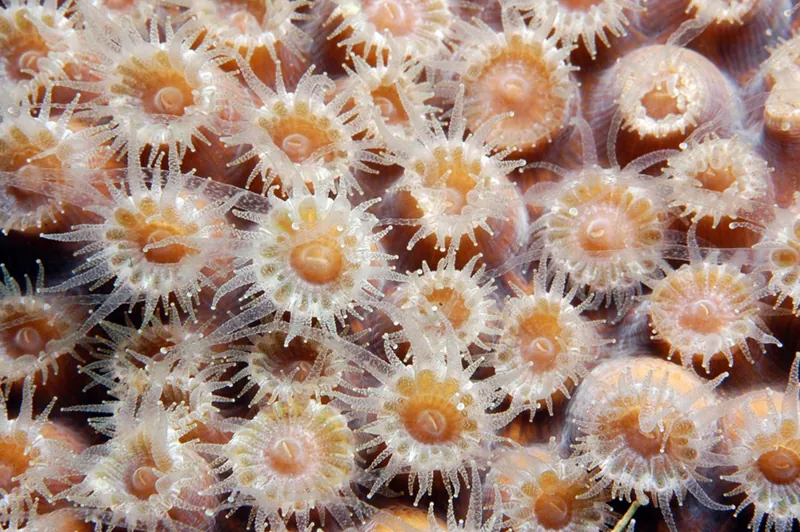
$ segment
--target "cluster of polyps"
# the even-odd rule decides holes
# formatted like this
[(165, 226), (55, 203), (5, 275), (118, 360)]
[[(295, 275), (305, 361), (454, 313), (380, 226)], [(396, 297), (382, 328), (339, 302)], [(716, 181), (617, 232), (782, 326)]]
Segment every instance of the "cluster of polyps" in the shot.
[(661, 360), (645, 358), (622, 358), (603, 363), (590, 373), (586, 381), (591, 386), (582, 386), (573, 401), (572, 410), (580, 434), (575, 448), (576, 458), (590, 470), (593, 485), (582, 497), (591, 497), (610, 487), (612, 497), (646, 504), (650, 502), (659, 507), (671, 532), (677, 530), (670, 504), (674, 497), (682, 504), (688, 491), (704, 505), (715, 510), (726, 510), (731, 508), (715, 502), (706, 494), (699, 482), (706, 480), (697, 469), (722, 464), (712, 451), (715, 444), (721, 439), (717, 425), (719, 414), (718, 401), (712, 392), (728, 374), (722, 375), (711, 381), (704, 381), (690, 371)]

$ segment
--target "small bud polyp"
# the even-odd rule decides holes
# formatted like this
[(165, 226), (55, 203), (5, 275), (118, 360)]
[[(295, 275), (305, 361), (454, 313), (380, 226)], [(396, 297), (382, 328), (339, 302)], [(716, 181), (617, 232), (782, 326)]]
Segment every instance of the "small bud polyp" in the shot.
[[(307, 161), (311, 155), (324, 148), (333, 146), (334, 139), (338, 136), (335, 131), (324, 127), (321, 121), (312, 116), (297, 114), (296, 115), (282, 116), (274, 120), (260, 122), (259, 125), (268, 133), (275, 143), (293, 163), (302, 163)], [(330, 160), (333, 156), (329, 153), (325, 157)]]
[(758, 300), (767, 294), (760, 277), (745, 274), (733, 264), (714, 264), (707, 261), (684, 265), (653, 285), (649, 301), (650, 318), (656, 339), (664, 340), (669, 345), (669, 357), (679, 352), (683, 366), (690, 366), (695, 357), (700, 357), (702, 365), (707, 371), (713, 356), (724, 356), (732, 367), (734, 354), (738, 352), (752, 362), (748, 341), (753, 341), (761, 345), (778, 341), (768, 333), (761, 316), (763, 309)]
[(484, 268), (476, 270), (477, 257), (473, 257), (463, 268), (456, 268), (456, 254), (451, 250), (447, 257), (439, 262), (435, 271), (431, 271), (425, 262), (422, 269), (411, 274), (406, 281), (392, 296), (396, 304), (419, 320), (423, 331), (435, 346), (443, 346), (455, 337), (459, 350), (466, 354), (474, 344), (485, 350), (489, 349), (481, 336), (487, 336), (497, 331), (492, 327), (497, 317), (494, 313), (495, 305), (490, 295), (494, 288), (491, 282), (479, 284)]

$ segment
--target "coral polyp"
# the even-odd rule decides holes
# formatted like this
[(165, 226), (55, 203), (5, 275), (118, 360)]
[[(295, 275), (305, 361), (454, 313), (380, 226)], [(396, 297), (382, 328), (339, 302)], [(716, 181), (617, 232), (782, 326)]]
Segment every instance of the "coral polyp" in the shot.
[(449, 34), (454, 15), (450, 10), (448, 0), (334, 0), (335, 8), (327, 21), (332, 29), (328, 39), (368, 59), (384, 52), (389, 46), (390, 39), (408, 47), (410, 54), (419, 59), (429, 58), (444, 50), (443, 41)]
[[(91, 5), (82, 2), (79, 14), (89, 30), (79, 52), (86, 57), (89, 70), (84, 80), (62, 80), (59, 84), (90, 94), (90, 100), (79, 114), (83, 119), (96, 121), (88, 136), (94, 150), (98, 150), (105, 145), (110, 145), (108, 157), (114, 154), (125, 155), (133, 141), (136, 147), (149, 147), (154, 154), (172, 145), (177, 146), (182, 154), (187, 149), (194, 151), (196, 141), (209, 142), (206, 135), (216, 130), (215, 119), (224, 116), (237, 87), (218, 66), (229, 59), (210, 49), (208, 43), (193, 47), (203, 28), (192, 22), (187, 22), (175, 30), (168, 21), (163, 25), (156, 17), (150, 20), (148, 31), (130, 28), (119, 22), (111, 20)], [(162, 30), (167, 38), (163, 41), (159, 38)]]
[(337, 333), (337, 322), (341, 322), (359, 306), (369, 306), (369, 300), (382, 297), (379, 288), (374, 285), (398, 277), (386, 263), (394, 257), (382, 252), (379, 241), (391, 228), (375, 233), (377, 218), (366, 210), (375, 202), (366, 202), (353, 207), (342, 193), (332, 198), (324, 191), (317, 190), (312, 194), (297, 187), (288, 199), (283, 200), (274, 195), (270, 196), (271, 211), (266, 215), (240, 211), (238, 215), (258, 225), (256, 230), (242, 233), (247, 244), (243, 257), (249, 263), (237, 269), (234, 277), (219, 288), (214, 297), (214, 305), (222, 297), (238, 288), (249, 286), (243, 298), (250, 298), (247, 304), (263, 317), (273, 313), (290, 313), (291, 323), (286, 342), (290, 341), (301, 327), (317, 323), (333, 334)]
[(71, 438), (68, 429), (62, 429), (47, 419), (55, 403), (54, 399), (41, 414), (34, 415), (34, 388), (32, 378), (28, 377), (23, 383), (21, 404), (17, 415), (13, 418), (9, 413), (9, 406), (4, 396), (0, 395), (0, 524), (5, 510), (19, 505), (26, 507), (33, 503), (34, 498), (39, 496), (49, 498), (66, 487), (65, 483), (56, 481), (63, 478), (63, 470), (58, 469), (64, 457), (68, 457), (74, 452), (81, 450), (77, 441), (72, 447), (67, 443)]
[(764, 344), (778, 344), (778, 340), (770, 334), (764, 322), (765, 306), (758, 301), (769, 293), (763, 280), (758, 274), (748, 275), (732, 263), (720, 264), (713, 259), (683, 265), (677, 270), (668, 272), (665, 278), (653, 284), (647, 307), (655, 339), (663, 341), (669, 346), (669, 358), (678, 353), (684, 366), (690, 366), (695, 358), (699, 358), (702, 366), (708, 371), (711, 360), (716, 356), (724, 356), (730, 366), (734, 365), (734, 354), (741, 353), (749, 362), (753, 360), (748, 342), (758, 345), (763, 349)]
[(632, 305), (632, 297), (641, 291), (641, 283), (661, 277), (666, 265), (662, 251), (667, 243), (665, 205), (657, 189), (633, 172), (592, 166), (574, 174), (569, 174), (544, 203), (547, 209), (544, 214), (533, 226), (535, 247), (551, 261), (555, 269), (569, 273), (569, 281), (586, 295), (594, 295), (596, 304), (616, 304), (620, 316)]
[(398, 475), (408, 475), (409, 493), (416, 492), (415, 503), (433, 492), (435, 476), (443, 482), (448, 494), (458, 496), (462, 478), (468, 483), (466, 468), (473, 462), (481, 463), (486, 460), (490, 444), (504, 442), (494, 432), (509, 423), (517, 413), (516, 408), (493, 412), (504, 396), (499, 387), (511, 377), (503, 373), (481, 380), (470, 380), (481, 360), (465, 368), (453, 337), (444, 350), (431, 351), (423, 333), (418, 331), (409, 335), (413, 363), (405, 366), (392, 350), (386, 353), (390, 363), (377, 363), (359, 355), (355, 360), (379, 382), (380, 386), (355, 389), (353, 394), (337, 394), (353, 411), (371, 414), (368, 423), (358, 430), (367, 439), (361, 449), (376, 448), (379, 452), (372, 459), (368, 469), (378, 473), (370, 489), (370, 497)]
[(226, 503), (219, 508), (251, 506), (251, 521), (257, 531), (272, 530), (284, 530), (285, 522), (294, 516), (298, 530), (307, 530), (313, 515), (323, 527), (328, 512), (341, 527), (354, 526), (354, 521), (363, 521), (365, 517), (365, 505), (355, 497), (350, 484), (355, 480), (356, 469), (354, 457), (355, 438), (347, 423), (347, 419), (332, 406), (322, 404), (312, 399), (289, 398), (285, 401), (262, 407), (253, 419), (228, 420), (237, 427), (230, 442), (223, 446), (203, 446), (204, 451), (217, 454), (226, 461), (216, 469), (218, 473), (230, 472), (230, 476), (211, 487), (209, 493), (230, 493)]
[(0, 123), (0, 187), (0, 229), (5, 233), (12, 231), (28, 233), (37, 233), (43, 230), (63, 227), (69, 220), (74, 219), (76, 209), (69, 206), (69, 189), (80, 183), (87, 170), (95, 166), (95, 162), (85, 156), (76, 140), (76, 135), (86, 128), (72, 118), (78, 102), (74, 101), (64, 109), (59, 110), (50, 104), (52, 92), (48, 89), (45, 93), (43, 102), (38, 106), (12, 104), (4, 97), (0, 96), (0, 103), (5, 106), (1, 113), (3, 119)]
[(696, 52), (672, 45), (655, 45), (637, 49), (629, 53), (603, 75), (598, 85), (594, 90), (592, 115), (599, 117), (592, 121), (598, 128), (605, 115), (615, 114), (610, 123), (610, 135), (620, 137), (609, 141), (609, 148), (618, 151), (607, 156), (619, 158), (623, 163), (654, 150), (677, 147), (696, 129), (704, 126), (712, 131), (728, 132), (742, 119), (735, 97), (735, 90), (732, 85), (712, 62)]
[(592, 497), (582, 497), (591, 487), (589, 475), (579, 464), (563, 460), (559, 457), (554, 440), (548, 445), (540, 444), (522, 449), (506, 451), (499, 456), (498, 462), (492, 473), (492, 479), (500, 494), (502, 512), (514, 529), (523, 532), (536, 532), (542, 530), (557, 530), (572, 532), (607, 529), (608, 525), (616, 521), (610, 507), (605, 502), (604, 494), (600, 493)]
[(512, 6), (502, 10), (502, 32), (496, 32), (485, 24), (473, 25), (459, 24), (456, 29), (465, 45), (459, 48), (454, 63), (444, 63), (443, 67), (458, 72), (458, 81), (465, 86), (464, 117), (470, 130), (477, 131), (483, 124), (497, 116), (509, 113), (514, 114), (494, 125), (487, 139), (501, 147), (513, 147), (527, 153), (546, 145), (555, 139), (568, 124), (577, 96), (577, 84), (572, 77), (573, 68), (568, 61), (570, 48), (557, 46), (557, 36), (551, 36), (551, 28), (543, 24), (526, 25), (517, 11)]
[(200, 494), (215, 482), (211, 469), (202, 457), (179, 439), (192, 428), (174, 417), (158, 403), (158, 394), (151, 393), (140, 399), (137, 394), (131, 394), (113, 405), (113, 409), (100, 405), (99, 410), (114, 413), (109, 428), (110, 439), (104, 444), (91, 447), (67, 461), (65, 465), (71, 474), (83, 477), (80, 482), (59, 493), (58, 497), (92, 509), (95, 519), (109, 527), (119, 526), (150, 531), (166, 529), (185, 531), (201, 530), (207, 527), (217, 502), (213, 496)]
[[(494, 125), (502, 121), (503, 116), (498, 116), (483, 124), (479, 129), (465, 137), (467, 124), (464, 115), (464, 87), (460, 86), (446, 134), (437, 118), (424, 120), (412, 115), (413, 109), (403, 103), (414, 130), (414, 138), (396, 136), (382, 126), (383, 135), (388, 151), (387, 160), (404, 168), (404, 174), (393, 188), (398, 194), (396, 209), (402, 218), (413, 218), (419, 227), (407, 244), (409, 251), (426, 238), (440, 252), (453, 245), (457, 251), (460, 245), (470, 242), (484, 251), (484, 260), (498, 262), (505, 258), (509, 251), (519, 247), (523, 234), (523, 225), (527, 217), (520, 197), (507, 175), (524, 163), (520, 160), (505, 160), (512, 150), (495, 151), (488, 138)], [(498, 238), (486, 238), (493, 235)]]
[(73, 1), (59, 2), (55, 0), (7, 0), (0, 8), (0, 78), (16, 103), (23, 101), (30, 93), (39, 89), (41, 83), (59, 76), (67, 64), (75, 66), (74, 58), (70, 58), (68, 49), (77, 45), (78, 33), (75, 27), (75, 19), (71, 16), (75, 7)]
[(651, 502), (660, 509), (671, 532), (677, 530), (670, 504), (675, 497), (681, 505), (688, 491), (704, 505), (715, 510), (731, 509), (712, 500), (699, 483), (707, 480), (697, 469), (722, 464), (713, 452), (714, 444), (721, 439), (716, 422), (720, 412), (713, 391), (728, 374), (722, 375), (711, 381), (704, 381), (691, 372), (661, 360), (643, 357), (632, 359), (624, 358), (606, 362), (591, 372), (589, 380), (594, 386), (581, 388), (575, 398), (572, 412), (580, 433), (575, 449), (578, 458), (591, 470), (592, 487), (583, 496), (591, 497), (610, 487), (612, 497), (646, 504)]
[(593, 59), (597, 54), (597, 41), (601, 42), (607, 47), (611, 47), (610, 37), (618, 38), (627, 35), (626, 27), (630, 25), (630, 20), (637, 12), (642, 11), (644, 2), (636, 0), (514, 0), (519, 7), (540, 21), (545, 23), (561, 41), (567, 45), (580, 42)]
[(671, 191), (667, 200), (670, 206), (682, 209), (682, 214), (695, 223), (707, 217), (712, 220), (712, 226), (716, 227), (723, 219), (734, 220), (740, 217), (747, 218), (759, 216), (759, 209), (768, 201), (771, 190), (770, 169), (769, 164), (748, 146), (737, 139), (726, 139), (715, 137), (706, 137), (697, 142), (690, 142), (680, 154), (668, 159), (664, 176), (670, 179)]
[(101, 223), (78, 225), (70, 232), (44, 235), (49, 239), (62, 242), (87, 242), (77, 254), (91, 254), (75, 272), (75, 276), (61, 284), (45, 289), (50, 292), (57, 292), (88, 284), (95, 288), (113, 280), (112, 293), (81, 327), (80, 334), (85, 333), (124, 303), (132, 305), (144, 299), (143, 324), (150, 321), (160, 301), (166, 306), (170, 297), (174, 297), (183, 310), (193, 315), (194, 301), (202, 287), (212, 287), (210, 274), (229, 258), (224, 241), (227, 227), (224, 217), (236, 201), (236, 196), (219, 198), (205, 192), (207, 183), (180, 172), (177, 152), (174, 146), (170, 151), (169, 171), (157, 169), (147, 173), (140, 165), (136, 150), (129, 157), (129, 165), (122, 184), (107, 183), (108, 197), (93, 189), (88, 190), (81, 206), (99, 217)]
[(555, 274), (549, 281), (546, 267), (541, 266), (535, 275), (533, 289), (514, 286), (516, 295), (506, 301), (502, 318), (503, 329), (494, 348), (497, 368), (519, 375), (504, 387), (515, 402), (530, 406), (532, 415), (544, 404), (552, 416), (555, 396), (559, 393), (566, 398), (570, 398), (570, 387), (577, 384), (588, 371), (587, 367), (596, 358), (597, 348), (611, 342), (602, 338), (597, 330), (602, 322), (588, 320), (580, 314), (592, 304), (592, 298), (573, 306), (577, 285), (565, 294), (566, 275), (563, 271)]
[[(360, 136), (367, 128), (361, 101), (352, 106), (353, 87), (331, 97), (335, 84), (327, 76), (313, 74), (313, 68), (306, 71), (293, 92), (288, 92), (279, 69), (275, 91), (254, 77), (248, 67), (240, 66), (244, 76), (259, 102), (257, 108), (249, 104), (236, 106), (246, 119), (236, 123), (232, 134), (221, 139), (228, 146), (250, 145), (250, 149), (230, 164), (240, 164), (253, 159), (256, 163), (247, 180), (246, 187), (250, 188), (255, 178), (259, 176), (264, 194), (275, 180), (284, 192), (307, 181), (314, 187), (331, 188), (336, 177), (340, 189), (346, 193), (361, 190), (353, 174), (357, 170), (375, 173), (365, 162), (380, 160), (366, 150), (374, 145)], [(320, 168), (333, 173), (327, 180), (321, 178)], [(344, 110), (349, 101), (350, 109)]]
[(335, 346), (299, 335), (286, 342), (289, 326), (284, 322), (276, 321), (237, 332), (239, 336), (246, 336), (248, 345), (238, 346), (219, 355), (222, 363), (245, 363), (245, 367), (229, 378), (232, 383), (247, 379), (240, 394), (244, 395), (252, 389), (256, 389), (251, 400), (251, 405), (287, 400), (291, 398), (315, 397), (318, 401), (331, 394), (338, 385), (346, 365), (345, 357)]
[(800, 434), (798, 424), (800, 413), (798, 371), (800, 360), (796, 355), (785, 393), (774, 392), (769, 389), (752, 392), (735, 400), (733, 410), (726, 416), (727, 428), (732, 434), (728, 452), (730, 465), (735, 466), (735, 472), (722, 478), (738, 484), (727, 496), (745, 494), (745, 499), (736, 507), (737, 514), (752, 505), (755, 509), (749, 527), (757, 531), (767, 519), (763, 530), (783, 532), (790, 531), (796, 521), (800, 520), (800, 507), (797, 501), (800, 488)]
[(278, 65), (282, 65), (284, 73), (294, 83), (307, 66), (307, 52), (309, 37), (299, 28), (298, 23), (310, 17), (302, 12), (312, 4), (306, 0), (259, 0), (255, 1), (229, 0), (172, 0), (175, 4), (189, 7), (189, 12), (195, 16), (203, 30), (203, 38), (214, 47), (233, 49), (239, 53), (261, 81), (268, 84), (274, 83), (277, 77)]
[[(455, 334), (458, 346), (462, 352), (467, 353), (473, 345), (484, 350), (489, 349), (485, 341), (491, 335), (497, 333), (496, 322), (499, 317), (496, 313), (494, 300), (490, 297), (495, 287), (490, 283), (480, 283), (486, 267), (475, 268), (479, 256), (474, 257), (462, 268), (456, 268), (456, 259), (455, 252), (451, 250), (447, 257), (439, 261), (436, 270), (431, 270), (425, 262), (422, 269), (409, 276), (406, 282), (391, 296), (394, 303), (414, 317), (422, 324), (422, 329), (430, 341), (437, 345), (445, 346), (450, 334)], [(448, 321), (449, 327), (445, 325), (444, 320)]]
[(87, 313), (67, 297), (50, 296), (39, 293), (44, 286), (44, 271), (40, 262), (35, 284), (27, 276), (22, 285), (12, 278), (4, 265), (0, 265), (3, 277), (0, 287), (0, 384), (19, 384), (29, 375), (46, 384), (49, 375), (58, 373), (60, 357), (70, 354), (77, 357), (78, 341), (73, 337), (78, 325), (85, 317)]
[(768, 287), (778, 295), (776, 307), (789, 298), (794, 314), (800, 312), (800, 264), (800, 213), (797, 202), (792, 208), (775, 210), (775, 219), (761, 228), (762, 240), (753, 247), (762, 250), (768, 254), (767, 262), (759, 268), (769, 273), (770, 277)]

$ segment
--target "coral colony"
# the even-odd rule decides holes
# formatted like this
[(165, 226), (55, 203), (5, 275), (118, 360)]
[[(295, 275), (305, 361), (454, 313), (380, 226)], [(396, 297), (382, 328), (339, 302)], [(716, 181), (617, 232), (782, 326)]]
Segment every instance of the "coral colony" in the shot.
[(794, 0), (0, 0), (0, 532), (267, 532), (539, 532), (744, 530), (786, 532), (800, 529), (800, 11)]

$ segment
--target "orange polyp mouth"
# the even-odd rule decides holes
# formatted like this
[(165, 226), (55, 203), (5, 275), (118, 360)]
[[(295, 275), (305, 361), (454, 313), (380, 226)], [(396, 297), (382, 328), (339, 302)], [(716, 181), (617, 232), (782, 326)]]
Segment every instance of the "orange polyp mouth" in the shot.
[(556, 530), (560, 530), (569, 524), (572, 519), (572, 501), (575, 498), (570, 499), (569, 494), (554, 493), (550, 494), (543, 494), (536, 499), (533, 509), (537, 519), (540, 524), (547, 529)]
[(663, 434), (657, 430), (646, 433), (641, 432), (639, 422), (640, 412), (637, 410), (629, 413), (614, 423), (617, 429), (615, 432), (622, 433), (626, 443), (629, 448), (644, 458), (648, 458), (658, 455), (661, 451), (661, 447), (663, 440)]
[(470, 162), (464, 161), (463, 154), (459, 149), (452, 154), (443, 150), (436, 154), (436, 161), (432, 168), (427, 171), (424, 176), (425, 186), (443, 191), (445, 195), (445, 203), (444, 210), (446, 214), (455, 215), (461, 214), (462, 210), (468, 203), (468, 195), (477, 185), (475, 176), (479, 175), (482, 169), (479, 161)]
[(141, 101), (142, 109), (145, 113), (152, 115), (160, 115), (183, 116), (188, 108), (194, 104), (193, 88), (188, 81), (183, 73), (176, 70), (170, 64), (169, 59), (165, 52), (158, 52), (149, 64), (139, 61), (117, 67), (117, 71), (122, 78), (118, 84), (112, 86), (110, 90), (115, 94), (135, 97)]
[(141, 500), (147, 500), (152, 495), (157, 494), (156, 483), (159, 477), (156, 472), (156, 469), (150, 464), (144, 464), (136, 468), (131, 475), (129, 481), (129, 487), (130, 493)]
[(579, 239), (581, 247), (587, 251), (602, 252), (620, 250), (627, 248), (628, 229), (630, 224), (622, 218), (613, 206), (604, 206), (600, 205), (588, 212), (580, 223)]
[(773, 251), (770, 256), (773, 263), (779, 268), (790, 268), (794, 267), (800, 263), (800, 253), (794, 249), (786, 248)]
[(716, 302), (708, 299), (704, 299), (694, 302), (684, 307), (684, 311), (679, 321), (682, 326), (702, 334), (713, 334), (718, 332), (722, 328), (723, 322), (719, 312), (719, 307)]
[(736, 182), (736, 177), (730, 167), (725, 169), (717, 170), (710, 168), (694, 177), (702, 184), (702, 188), (717, 192), (723, 192)]
[(295, 247), (291, 252), (290, 263), (295, 272), (306, 282), (317, 285), (323, 285), (335, 281), (341, 274), (344, 268), (345, 258), (342, 249), (337, 240), (329, 237), (324, 237)]
[(418, 442), (428, 445), (432, 445), (452, 443), (458, 439), (464, 427), (462, 413), (452, 401), (454, 395), (458, 388), (456, 383), (448, 381), (438, 382), (432, 372), (424, 371), (417, 376), (416, 381), (400, 388), (402, 392), (411, 392), (399, 401), (398, 412), (401, 422), (411, 437)]
[(3, 318), (3, 322), (9, 323), (19, 320), (23, 321), (14, 326), (3, 329), (0, 333), (4, 350), (7, 355), (13, 358), (17, 358), (28, 355), (36, 356), (45, 349), (46, 345), (51, 341), (62, 338), (62, 331), (54, 324), (49, 322), (48, 318), (40, 318), (26, 319), (25, 314), (16, 314)]
[(409, 118), (402, 104), (395, 86), (381, 86), (374, 90), (371, 94), (374, 104), (378, 106), (384, 119), (391, 125), (406, 123)]
[(368, 18), (375, 26), (377, 31), (380, 33), (387, 31), (392, 35), (396, 37), (406, 36), (414, 33), (418, 20), (418, 14), (415, 8), (415, 0), (367, 0), (363, 2), (363, 8)]
[(646, 111), (648, 116), (657, 120), (661, 120), (671, 115), (680, 115), (682, 112), (675, 97), (669, 94), (661, 84), (646, 93), (641, 99), (641, 103)]
[(158, 220), (152, 221), (147, 221), (147, 217), (157, 212), (157, 207), (149, 201), (140, 206), (143, 212), (132, 213), (125, 209), (118, 209), (115, 213), (115, 220), (122, 228), (122, 233), (111, 232), (106, 236), (112, 240), (128, 240), (134, 242), (148, 262), (159, 264), (177, 264), (189, 256), (196, 255), (199, 251), (177, 242), (162, 246), (152, 247), (152, 246), (169, 238), (186, 236), (196, 232), (198, 227), (191, 225), (181, 225), (177, 219), (171, 222)]
[(530, 370), (536, 373), (544, 373), (555, 368), (557, 357), (560, 351), (558, 340), (562, 330), (558, 322), (558, 317), (544, 312), (532, 312), (520, 323), (519, 338), (522, 349), (522, 356), (526, 362), (534, 362)]
[(295, 437), (284, 437), (269, 445), (265, 451), (265, 455), (269, 462), (272, 470), (281, 475), (295, 477), (300, 475), (308, 469), (308, 457), (301, 440)]
[[(277, 147), (281, 149), (293, 163), (305, 163), (312, 155), (334, 145), (334, 141), (329, 131), (309, 119), (295, 116), (279, 119), (276, 123), (261, 125), (268, 133)], [(333, 159), (334, 153), (325, 153), (324, 161), (328, 162)]]
[(800, 457), (792, 450), (784, 447), (780, 447), (776, 449), (763, 454), (757, 459), (756, 464), (759, 470), (770, 483), (780, 485), (792, 484), (800, 478)]
[(465, 326), (471, 315), (471, 311), (467, 308), (463, 296), (451, 288), (438, 288), (425, 295), (425, 297), (431, 305), (436, 307), (448, 320), (454, 329), (458, 330)]

